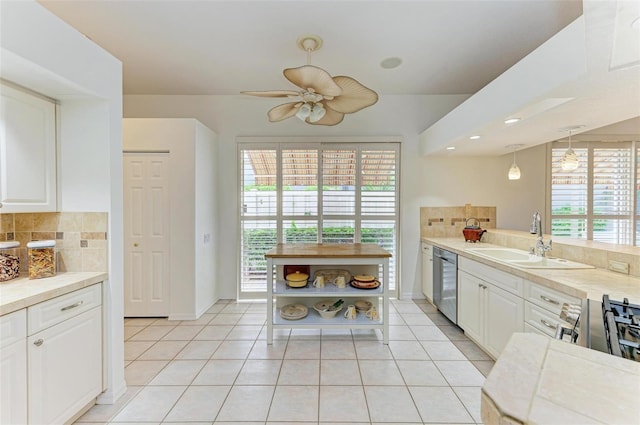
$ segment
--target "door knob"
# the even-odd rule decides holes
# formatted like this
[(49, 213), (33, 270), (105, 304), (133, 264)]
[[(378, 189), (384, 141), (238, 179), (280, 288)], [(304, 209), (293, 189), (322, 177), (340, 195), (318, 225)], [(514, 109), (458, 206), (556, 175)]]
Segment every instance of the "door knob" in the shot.
[(134, 243), (134, 247), (138, 247), (140, 245), (138, 243)]
[(39, 339), (35, 341), (34, 344), (34, 345), (38, 346), (41, 346), (43, 343), (44, 342), (43, 339)]

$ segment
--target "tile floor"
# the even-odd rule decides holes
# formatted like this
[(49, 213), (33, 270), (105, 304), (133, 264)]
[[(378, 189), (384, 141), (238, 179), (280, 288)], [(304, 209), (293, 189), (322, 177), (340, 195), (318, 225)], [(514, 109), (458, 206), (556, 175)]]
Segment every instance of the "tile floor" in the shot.
[(169, 321), (165, 319), (125, 319), (125, 371), (128, 392), (115, 405), (95, 405), (75, 423), (126, 424), (268, 424), (389, 424), (480, 423), (480, 387), (494, 362), (460, 331), (425, 301), (390, 301), (390, 344), (382, 345), (380, 333), (372, 330), (336, 331), (302, 330), (276, 330), (272, 347), (266, 344), (265, 303), (240, 303), (225, 300), (217, 303), (197, 321)]

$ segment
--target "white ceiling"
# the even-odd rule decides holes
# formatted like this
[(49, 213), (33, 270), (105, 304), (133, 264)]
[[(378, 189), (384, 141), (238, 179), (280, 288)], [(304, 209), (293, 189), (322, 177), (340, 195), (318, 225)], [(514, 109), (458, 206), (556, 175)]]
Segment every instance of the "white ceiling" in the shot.
[[(235, 94), (243, 90), (294, 89), (282, 75), (282, 69), (306, 64), (306, 54), (296, 46), (297, 37), (306, 34), (318, 34), (324, 41), (323, 48), (312, 55), (312, 64), (322, 67), (333, 75), (349, 75), (381, 94), (473, 94), (582, 14), (582, 2), (574, 0), (370, 1), (246, 1), (242, 0), (226, 1), (80, 1), (41, 0), (40, 3), (118, 58), (124, 63), (124, 94)], [(403, 65), (393, 70), (382, 69), (379, 62), (391, 56), (402, 57)]]
[[(579, 124), (587, 131), (640, 115), (640, 66), (614, 74), (616, 62), (626, 66), (636, 58), (624, 57), (625, 49), (617, 48), (620, 29), (630, 30), (619, 22), (621, 4), (632, 4), (631, 14), (635, 13), (636, 1), (601, 2), (596, 0), (532, 0), (436, 0), (342, 1), (338, 0), (256, 1), (190, 1), (38, 0), (47, 8), (118, 58), (123, 62), (124, 94), (203, 95), (237, 95), (244, 90), (295, 89), (282, 75), (283, 68), (306, 64), (306, 54), (296, 46), (296, 39), (305, 34), (318, 34), (324, 41), (323, 48), (312, 54), (311, 63), (325, 69), (333, 75), (349, 75), (382, 95), (471, 95), (477, 99), (492, 81), (504, 79), (507, 71), (577, 19), (584, 19), (586, 59), (589, 70), (579, 81), (569, 82), (544, 95), (553, 98), (572, 98), (566, 104), (537, 113), (536, 117), (505, 131), (501, 115), (471, 127), (472, 118), (456, 124), (456, 108), (447, 116), (457, 130), (443, 138), (427, 141), (429, 154), (465, 155), (493, 155), (506, 153), (505, 144), (522, 143), (526, 148), (563, 137), (558, 128)], [(533, 96), (519, 102), (514, 113), (539, 109), (545, 97)], [(402, 58), (403, 64), (395, 69), (384, 69), (379, 65), (383, 59), (395, 56)], [(482, 131), (482, 144), (469, 145), (468, 135)], [(452, 144), (459, 148), (453, 153), (443, 149)], [(624, 35), (634, 43), (637, 32)]]

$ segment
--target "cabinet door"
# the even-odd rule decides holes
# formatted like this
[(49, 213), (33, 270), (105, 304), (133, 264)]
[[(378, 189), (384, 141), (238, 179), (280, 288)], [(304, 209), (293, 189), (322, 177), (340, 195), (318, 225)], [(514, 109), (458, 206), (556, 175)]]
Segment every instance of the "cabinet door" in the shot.
[(5, 85), (0, 85), (1, 100), (0, 109), (0, 211), (4, 213), (17, 212), (39, 212), (56, 210), (56, 146), (55, 105), (51, 102)]
[(483, 303), (484, 299), (483, 294), (483, 281), (463, 271), (459, 271), (458, 276), (458, 324), (464, 331), (466, 335), (480, 343), (483, 341), (483, 330), (482, 321)]
[(496, 358), (498, 357), (506, 345), (509, 339), (514, 332), (523, 332), (524, 320), (524, 302), (522, 298), (489, 284), (484, 284), (487, 288), (485, 291), (486, 300), (485, 321), (485, 335), (484, 346), (487, 351)]
[(101, 308), (97, 307), (28, 337), (27, 341), (29, 369), (28, 384), (28, 407), (30, 423), (44, 424), (65, 423), (101, 392), (102, 386), (102, 341)]
[(27, 358), (26, 339), (24, 338), (12, 344), (4, 347), (0, 351), (0, 424), (27, 424)]
[(422, 289), (423, 293), (429, 302), (433, 302), (433, 247), (430, 245), (422, 243)]

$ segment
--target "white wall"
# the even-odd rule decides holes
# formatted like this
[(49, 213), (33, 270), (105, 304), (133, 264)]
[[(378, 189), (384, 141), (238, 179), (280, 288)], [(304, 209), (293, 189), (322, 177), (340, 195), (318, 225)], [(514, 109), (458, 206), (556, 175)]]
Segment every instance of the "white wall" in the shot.
[[(520, 215), (524, 215), (526, 221), (530, 215), (529, 210), (543, 208), (534, 178), (527, 177), (528, 167), (539, 169), (544, 174), (544, 162), (537, 164), (540, 158), (525, 151), (517, 157), (523, 173), (523, 179), (513, 184), (505, 177), (512, 160), (511, 155), (498, 158), (475, 158), (455, 159), (443, 157), (419, 157), (418, 134), (464, 100), (467, 96), (382, 96), (376, 105), (346, 117), (342, 123), (334, 127), (310, 126), (294, 118), (278, 123), (269, 123), (265, 114), (278, 101), (238, 96), (152, 96), (130, 95), (124, 97), (125, 117), (195, 117), (218, 134), (218, 223), (219, 239), (223, 244), (218, 260), (218, 272), (221, 298), (236, 298), (237, 253), (238, 253), (237, 169), (236, 136), (398, 136), (402, 137), (401, 216), (401, 285), (404, 298), (420, 294), (419, 207), (462, 205), (466, 203), (498, 206), (499, 220), (517, 224)], [(544, 179), (539, 187), (544, 194)], [(529, 196), (528, 191), (537, 193)]]
[(184, 320), (195, 319), (215, 302), (215, 268), (210, 265), (216, 261), (210, 244), (205, 245), (202, 240), (205, 233), (213, 233), (215, 215), (214, 204), (215, 190), (210, 190), (215, 183), (214, 162), (215, 134), (194, 119), (123, 119), (123, 149), (128, 150), (156, 151), (161, 150), (169, 150), (170, 236), (171, 251), (170, 270), (171, 282), (169, 319), (174, 320)]
[[(0, 5), (0, 77), (60, 101), (60, 167), (59, 171), (62, 211), (107, 211), (109, 218), (108, 240), (109, 246), (109, 279), (104, 286), (104, 302), (106, 326), (106, 392), (99, 398), (99, 402), (111, 403), (127, 390), (124, 378), (123, 293), (123, 256), (121, 130), (122, 120), (122, 64), (117, 59), (34, 1), (2, 1)], [(79, 181), (91, 182), (87, 185), (75, 184)]]

